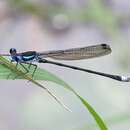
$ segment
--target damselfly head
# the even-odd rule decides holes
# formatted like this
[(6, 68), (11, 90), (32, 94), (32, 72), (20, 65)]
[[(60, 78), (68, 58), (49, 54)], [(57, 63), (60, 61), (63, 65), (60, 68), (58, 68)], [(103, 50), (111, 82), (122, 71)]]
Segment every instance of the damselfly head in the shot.
[(15, 48), (11, 48), (10, 50), (10, 54), (13, 56), (15, 56), (17, 52)]

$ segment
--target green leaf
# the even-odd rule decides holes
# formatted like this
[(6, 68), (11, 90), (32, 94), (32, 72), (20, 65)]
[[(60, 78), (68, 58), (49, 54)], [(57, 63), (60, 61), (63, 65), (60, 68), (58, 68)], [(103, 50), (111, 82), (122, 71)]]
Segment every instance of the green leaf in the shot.
[(107, 130), (107, 128), (100, 116), (96, 113), (92, 107), (84, 100), (81, 96), (77, 95), (81, 101), (89, 111), (91, 113), (95, 120), (98, 124), (101, 129), (102, 130)]
[[(50, 81), (63, 86), (69, 88), (67, 89), (71, 89), (68, 87), (69, 85), (59, 78), (53, 74), (49, 72), (46, 70), (39, 68), (38, 67), (34, 75), (33, 79), (36, 80), (41, 80)], [(4, 66), (2, 65), (4, 64), (0, 64), (0, 79), (4, 79), (10, 80), (15, 78), (16, 79), (24, 79), (24, 77), (22, 76), (17, 76), (16, 78), (16, 73), (13, 72), (8, 68)], [(28, 75), (32, 75), (32, 74), (34, 70), (33, 66), (32, 66), (29, 71)], [(21, 66), (18, 66), (18, 69), (25, 71), (26, 70), (23, 70)], [(23, 65), (27, 68), (28, 66), (25, 64)], [(8, 79), (7, 78), (8, 76)]]
[(20, 79), (26, 79), (30, 81), (40, 87), (47, 91), (56, 101), (66, 109), (68, 110), (68, 108), (54, 95), (46, 88), (42, 85), (40, 84), (36, 81), (34, 80), (44, 80), (53, 82), (62, 86), (70, 91), (79, 98), (82, 103), (91, 114), (100, 128), (102, 130), (107, 130), (107, 128), (105, 124), (98, 114), (95, 111), (89, 104), (86, 100), (79, 95), (78, 94), (77, 92), (66, 83), (58, 77), (51, 73), (43, 69), (39, 68), (36, 71), (35, 76), (34, 74), (34, 79), (32, 79), (31, 74), (33, 72), (33, 68), (31, 68), (29, 74), (24, 75), (25, 72), (24, 71), (22, 67), (18, 66), (18, 69), (16, 69), (15, 65), (11, 63), (7, 60), (4, 58), (0, 56), (0, 79), (7, 79), (8, 76), (11, 72), (11, 76), (9, 76), (9, 79), (13, 79), (16, 75), (23, 75), (15, 78)]
[[(51, 91), (50, 93), (50, 90), (46, 88), (46, 87), (42, 85), (38, 82), (32, 79), (32, 78), (29, 74), (25, 74), (25, 71), (24, 73), (23, 68), (16, 68), (16, 65), (15, 65), (11, 63), (7, 60), (1, 56), (0, 55), (0, 60), (1, 68), (5, 67), (4, 68), (6, 69), (11, 71), (14, 76), (15, 73), (17, 77), (15, 77), (15, 80), (18, 76), (22, 77), (22, 78), (27, 80), (33, 83), (39, 87), (43, 89), (52, 97), (54, 98), (52, 99), (54, 99), (63, 107), (68, 111), (71, 111), (68, 107), (61, 102)], [(9, 75), (9, 72), (8, 73)]]

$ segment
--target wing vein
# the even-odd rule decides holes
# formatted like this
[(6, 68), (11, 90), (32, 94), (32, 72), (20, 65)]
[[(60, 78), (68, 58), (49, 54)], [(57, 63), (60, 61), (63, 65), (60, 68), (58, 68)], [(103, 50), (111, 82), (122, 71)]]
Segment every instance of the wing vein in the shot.
[(76, 60), (85, 59), (97, 57), (106, 55), (110, 53), (111, 53), (111, 49), (109, 45), (105, 44), (101, 44), (97, 45), (90, 46), (79, 48), (74, 48), (63, 50), (49, 51), (41, 53), (38, 53), (38, 54), (40, 58), (48, 58), (48, 57), (53, 59), (62, 60)]

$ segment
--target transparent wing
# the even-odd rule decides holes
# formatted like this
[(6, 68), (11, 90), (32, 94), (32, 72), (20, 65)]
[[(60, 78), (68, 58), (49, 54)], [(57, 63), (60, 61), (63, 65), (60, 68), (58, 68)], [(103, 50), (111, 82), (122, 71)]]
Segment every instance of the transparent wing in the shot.
[(111, 53), (111, 49), (109, 45), (105, 44), (99, 44), (101, 45), (96, 45), (85, 47), (79, 48), (75, 48), (63, 50), (49, 51), (41, 53), (38, 53), (38, 56), (41, 58), (47, 58), (47, 57), (59, 60), (76, 60), (85, 59), (97, 57), (106, 55), (110, 53)]

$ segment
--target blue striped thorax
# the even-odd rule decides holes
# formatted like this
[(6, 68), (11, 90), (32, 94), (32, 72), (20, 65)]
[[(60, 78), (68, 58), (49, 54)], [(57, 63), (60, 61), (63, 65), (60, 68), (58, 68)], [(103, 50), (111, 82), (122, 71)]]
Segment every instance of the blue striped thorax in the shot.
[(29, 61), (37, 59), (37, 53), (34, 51), (30, 51), (28, 52), (22, 53), (21, 58), (23, 61)]
[(17, 52), (15, 48), (11, 48), (10, 50), (11, 58), (12, 56), (12, 61), (20, 62), (24, 62), (36, 60), (38, 57), (37, 53), (35, 51), (31, 51), (20, 53), (17, 54)]

